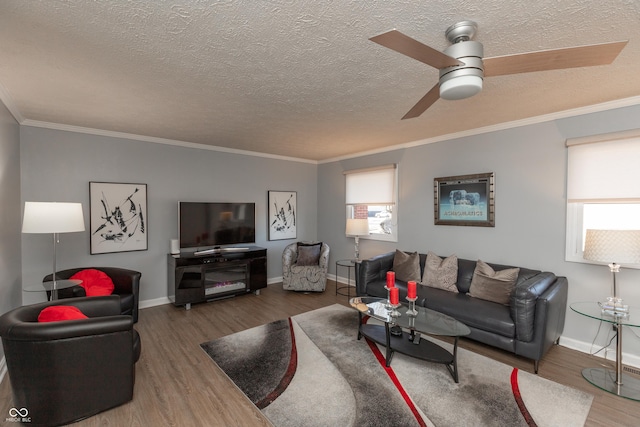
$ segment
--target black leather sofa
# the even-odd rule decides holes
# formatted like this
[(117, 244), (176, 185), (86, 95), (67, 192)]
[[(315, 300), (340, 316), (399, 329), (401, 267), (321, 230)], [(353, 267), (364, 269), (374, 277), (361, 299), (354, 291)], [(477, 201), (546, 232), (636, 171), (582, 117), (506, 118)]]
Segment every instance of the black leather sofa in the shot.
[[(536, 374), (540, 360), (553, 344), (557, 342), (564, 328), (568, 287), (567, 279), (550, 273), (520, 267), (518, 277), (508, 305), (471, 297), (467, 293), (470, 287), (477, 261), (458, 259), (457, 293), (425, 286), (418, 286), (418, 297), (416, 304), (448, 315), (467, 325), (471, 331), (469, 338), (513, 353), (533, 360)], [(356, 287), (358, 296), (372, 296), (386, 298), (388, 293), (385, 289), (387, 271), (392, 271), (395, 251), (361, 261), (357, 268), (356, 279)], [(400, 290), (400, 301), (406, 301), (407, 283), (396, 279), (396, 285)], [(488, 263), (495, 271), (514, 267)], [(424, 271), (426, 255), (420, 254), (421, 278)]]
[[(96, 269), (102, 271), (111, 278), (115, 286), (113, 294), (120, 296), (121, 314), (132, 315), (134, 323), (138, 323), (139, 297), (139, 290), (141, 273), (137, 271), (115, 267), (81, 267), (56, 272), (56, 279), (68, 279), (75, 274), (86, 269)], [(86, 295), (84, 288), (80, 286), (75, 286), (57, 290), (59, 299), (68, 298), (85, 297)], [(52, 280), (52, 275), (50, 274), (44, 277), (43, 282), (48, 282)]]
[[(140, 337), (133, 327), (132, 315), (120, 315), (120, 302), (116, 295), (57, 300), (19, 307), (0, 316), (0, 333), (13, 395), (13, 407), (28, 410), (28, 425), (47, 426), (63, 425), (83, 419), (132, 400), (135, 380), (135, 363), (141, 355)], [(38, 322), (38, 316), (46, 306), (64, 305), (77, 307), (88, 319), (70, 320), (51, 322)]]

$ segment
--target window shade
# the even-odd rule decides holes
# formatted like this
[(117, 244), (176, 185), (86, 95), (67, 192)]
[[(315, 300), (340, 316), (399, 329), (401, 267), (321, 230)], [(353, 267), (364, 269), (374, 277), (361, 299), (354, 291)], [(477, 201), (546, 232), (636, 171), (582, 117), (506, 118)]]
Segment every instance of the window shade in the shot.
[(346, 185), (346, 205), (390, 205), (394, 204), (396, 164), (376, 168), (355, 170), (344, 172)]
[(597, 142), (582, 142), (578, 140), (568, 140), (568, 165), (567, 194), (568, 202), (627, 202), (640, 200), (640, 137)]

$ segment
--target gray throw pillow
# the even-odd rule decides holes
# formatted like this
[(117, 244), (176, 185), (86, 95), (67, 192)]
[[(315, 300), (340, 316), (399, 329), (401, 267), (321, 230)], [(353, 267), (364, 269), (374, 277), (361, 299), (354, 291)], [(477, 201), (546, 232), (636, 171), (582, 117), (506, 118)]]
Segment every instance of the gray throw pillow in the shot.
[(400, 250), (396, 250), (393, 263), (393, 269), (396, 279), (407, 282), (410, 281), (420, 282), (420, 260), (418, 252), (406, 253)]
[(519, 272), (520, 268), (513, 268), (501, 270), (496, 272), (489, 265), (478, 259), (468, 294), (469, 296), (478, 298), (498, 303), (505, 305), (509, 305), (510, 296), (514, 288)]
[(297, 248), (297, 254), (296, 265), (301, 266), (315, 266), (319, 265), (319, 261), (321, 252), (322, 242), (314, 244), (310, 244), (298, 243)]
[(456, 283), (457, 283), (458, 267), (458, 260), (456, 255), (452, 255), (444, 259), (444, 260), (431, 251), (428, 251), (426, 259), (424, 273), (422, 280), (422, 284), (430, 287), (437, 288), (452, 292), (459, 293)]

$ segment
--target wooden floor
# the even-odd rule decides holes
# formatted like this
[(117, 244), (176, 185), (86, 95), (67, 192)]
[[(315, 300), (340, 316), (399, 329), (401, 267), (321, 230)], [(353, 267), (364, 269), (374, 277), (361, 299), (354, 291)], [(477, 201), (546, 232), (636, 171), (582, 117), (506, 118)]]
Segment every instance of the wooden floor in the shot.
[[(136, 366), (136, 381), (133, 401), (75, 424), (81, 426), (262, 426), (271, 425), (198, 346), (203, 342), (273, 321), (336, 303), (347, 305), (347, 296), (335, 296), (335, 283), (329, 280), (327, 290), (320, 294), (306, 294), (283, 291), (281, 284), (270, 285), (258, 296), (250, 294), (224, 300), (194, 305), (190, 311), (170, 305), (159, 306), (142, 310), (136, 327), (142, 338), (142, 356)], [(597, 389), (584, 380), (581, 375), (581, 368), (599, 366), (604, 360), (556, 345), (540, 363), (539, 376), (585, 391), (595, 396), (586, 426), (640, 426), (640, 403), (621, 398)], [(460, 346), (529, 372), (533, 371), (533, 362), (468, 340), (463, 340)], [(6, 374), (0, 386), (0, 422), (4, 419), (12, 405), (9, 378)]]

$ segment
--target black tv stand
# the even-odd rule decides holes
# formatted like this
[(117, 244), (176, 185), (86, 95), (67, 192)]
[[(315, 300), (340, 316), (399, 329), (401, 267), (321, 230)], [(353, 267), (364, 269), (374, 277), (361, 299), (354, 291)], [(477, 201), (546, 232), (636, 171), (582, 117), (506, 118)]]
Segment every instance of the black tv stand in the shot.
[(253, 292), (258, 296), (261, 289), (267, 287), (266, 249), (254, 246), (239, 248), (215, 248), (210, 250), (176, 254), (168, 254), (168, 296), (172, 303), (177, 306), (184, 305), (187, 310), (191, 308), (190, 304), (220, 299)]

